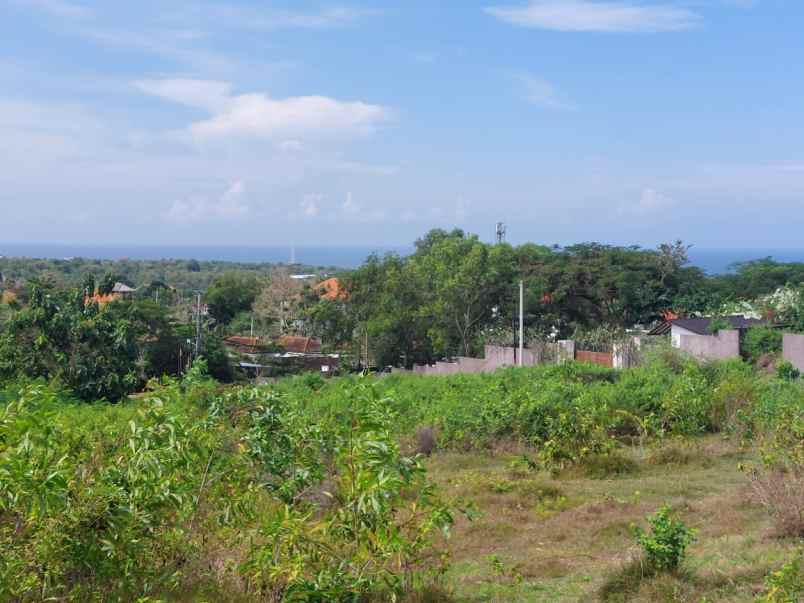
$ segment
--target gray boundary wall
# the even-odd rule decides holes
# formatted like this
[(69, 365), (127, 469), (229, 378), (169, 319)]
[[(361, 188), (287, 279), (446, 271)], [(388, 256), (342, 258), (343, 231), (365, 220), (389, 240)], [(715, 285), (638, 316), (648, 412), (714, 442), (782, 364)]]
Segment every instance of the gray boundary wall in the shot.
[[(484, 358), (459, 357), (450, 362), (439, 361), (432, 365), (415, 365), (411, 371), (405, 371), (399, 368), (393, 372), (410, 372), (415, 374), (434, 375), (447, 375), (459, 373), (475, 374), (479, 373), (492, 372), (500, 368), (518, 366), (518, 349), (513, 347), (486, 345), (484, 349)], [(554, 358), (548, 362), (546, 352), (524, 348), (522, 357), (523, 366), (535, 366), (555, 362)], [(563, 351), (571, 359), (574, 355), (573, 341), (550, 345), (556, 345), (556, 349), (559, 354)]]
[(783, 336), (783, 359), (792, 363), (795, 368), (804, 372), (804, 335), (798, 334), (785, 333)]
[(679, 349), (697, 358), (705, 360), (720, 360), (740, 357), (740, 341), (739, 330), (721, 330), (715, 335), (680, 335)]

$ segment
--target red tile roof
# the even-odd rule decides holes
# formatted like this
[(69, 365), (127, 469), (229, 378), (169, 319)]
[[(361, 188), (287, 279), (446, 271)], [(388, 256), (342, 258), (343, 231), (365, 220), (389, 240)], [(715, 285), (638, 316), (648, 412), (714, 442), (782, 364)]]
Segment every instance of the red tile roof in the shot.
[(321, 353), (321, 343), (320, 339), (311, 337), (289, 336), (283, 336), (278, 341), (279, 345), (283, 347), (286, 352), (301, 353)]
[(315, 290), (318, 291), (322, 299), (327, 299), (332, 301), (345, 300), (348, 296), (347, 292), (342, 286), (338, 278), (333, 277), (319, 283), (315, 286)]

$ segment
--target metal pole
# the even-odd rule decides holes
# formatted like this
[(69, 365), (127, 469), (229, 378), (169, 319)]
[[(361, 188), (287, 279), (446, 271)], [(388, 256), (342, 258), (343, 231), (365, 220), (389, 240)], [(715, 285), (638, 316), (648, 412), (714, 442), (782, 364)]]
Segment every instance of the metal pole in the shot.
[(523, 310), (524, 292), (524, 284), (521, 279), (519, 286), (519, 366), (522, 367), (523, 365), (524, 337), (524, 330), (523, 321), (524, 314)]
[(201, 293), (197, 291), (196, 323), (196, 333), (195, 352), (195, 356), (198, 357), (200, 349), (200, 315)]
[(251, 319), (250, 336), (252, 339), (254, 336), (254, 318), (252, 313)]

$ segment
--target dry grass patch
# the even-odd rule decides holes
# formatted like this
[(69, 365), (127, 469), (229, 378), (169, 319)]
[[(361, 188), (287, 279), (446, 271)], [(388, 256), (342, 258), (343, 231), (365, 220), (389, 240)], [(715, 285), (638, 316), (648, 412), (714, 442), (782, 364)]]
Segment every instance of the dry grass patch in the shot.
[(750, 477), (754, 500), (766, 509), (773, 521), (774, 527), (774, 534), (778, 537), (787, 537), (804, 538), (804, 469), (799, 471), (776, 469), (758, 470), (753, 471)]
[[(526, 603), (541, 601), (593, 601), (608, 583), (609, 600), (654, 601), (754, 601), (766, 574), (789, 557), (792, 543), (766, 537), (772, 523), (762, 508), (749, 499), (746, 478), (737, 465), (752, 458), (719, 436), (710, 436), (693, 446), (671, 443), (689, 454), (685, 463), (661, 463), (639, 462), (644, 450), (624, 448), (619, 452), (639, 463), (639, 471), (603, 480), (588, 477), (582, 468), (565, 471), (558, 480), (517, 460), (529, 457), (527, 451), (516, 454), (435, 454), (428, 462), (430, 474), (447, 493), (474, 501), (482, 515), (474, 522), (458, 519), (450, 544), (455, 565), (449, 575), (458, 602), (516, 601)], [(666, 503), (682, 513), (685, 523), (699, 530), (699, 542), (689, 548), (685, 571), (674, 575), (642, 576), (637, 584), (628, 572), (635, 548), (631, 526)], [(497, 555), (523, 575), (520, 585), (494, 574), (488, 563), (489, 555)]]

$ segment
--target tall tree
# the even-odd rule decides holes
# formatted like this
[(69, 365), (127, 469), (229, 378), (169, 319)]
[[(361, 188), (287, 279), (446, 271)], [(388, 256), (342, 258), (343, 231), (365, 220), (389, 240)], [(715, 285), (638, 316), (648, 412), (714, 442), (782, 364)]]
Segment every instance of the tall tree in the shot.
[(294, 317), (297, 313), (302, 291), (302, 285), (299, 280), (293, 279), (289, 270), (284, 267), (279, 267), (272, 272), (269, 281), (262, 289), (254, 304), (254, 309), (257, 314), (275, 321), (281, 334), (290, 332)]
[(493, 309), (498, 307), (513, 295), (512, 285), (515, 274), (515, 258), (512, 248), (506, 244), (491, 246), (480, 241), (476, 235), (468, 235), (459, 229), (448, 233), (441, 231), (433, 231), (417, 244), (417, 249), (410, 261), (410, 272), (414, 285), (421, 287), (424, 293), (424, 302), (420, 311), (426, 315), (431, 326), (428, 332), (436, 352), (447, 354), (457, 350), (466, 356), (472, 353), (475, 335), (483, 324), (493, 320)]
[(233, 271), (225, 273), (213, 281), (204, 296), (210, 313), (215, 320), (222, 324), (227, 324), (238, 312), (250, 310), (259, 293), (260, 287), (257, 279), (252, 275)]

